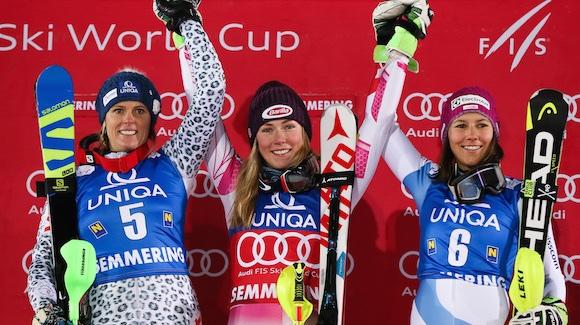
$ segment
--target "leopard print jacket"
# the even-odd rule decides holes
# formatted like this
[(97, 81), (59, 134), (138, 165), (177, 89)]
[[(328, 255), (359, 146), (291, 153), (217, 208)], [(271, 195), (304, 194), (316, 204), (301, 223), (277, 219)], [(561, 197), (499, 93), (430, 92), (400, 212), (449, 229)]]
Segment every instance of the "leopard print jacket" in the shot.
[[(156, 275), (128, 279), (99, 285), (91, 289), (88, 297), (88, 301), (91, 311), (89, 324), (201, 324), (201, 315), (196, 295), (191, 285), (189, 277), (185, 275)], [(176, 133), (161, 148), (170, 158), (180, 172), (188, 190), (201, 164), (219, 118), (225, 92), (225, 80), (222, 67), (214, 48), (200, 24), (191, 20), (183, 23), (180, 27), (190, 57), (192, 77), (196, 84), (196, 90), (190, 101), (190, 108)], [(36, 311), (56, 301), (56, 294), (53, 275), (52, 248), (49, 210), (46, 205), (40, 222), (28, 277), (28, 295), (32, 308)]]

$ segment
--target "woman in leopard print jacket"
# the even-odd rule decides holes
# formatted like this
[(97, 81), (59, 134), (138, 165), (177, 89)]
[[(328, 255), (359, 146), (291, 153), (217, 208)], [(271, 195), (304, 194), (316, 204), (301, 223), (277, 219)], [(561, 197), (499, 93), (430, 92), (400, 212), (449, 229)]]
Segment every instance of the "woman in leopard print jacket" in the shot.
[[(97, 253), (97, 274), (95, 283), (89, 292), (88, 301), (91, 311), (88, 324), (201, 324), (201, 316), (196, 296), (188, 277), (183, 240), (183, 228), (187, 200), (192, 182), (204, 156), (218, 120), (225, 90), (225, 83), (222, 67), (194, 9), (184, 16), (182, 11), (177, 29), (184, 38), (197, 88), (190, 102), (191, 106), (178, 130), (157, 152), (151, 152), (148, 145), (155, 137), (154, 125), (160, 110), (160, 96), (150, 80), (136, 71), (122, 71), (111, 76), (103, 85), (97, 96), (96, 107), (102, 127), (101, 132), (82, 140), (95, 162), (80, 166), (77, 171), (77, 203), (80, 237), (94, 245)], [(56, 324), (63, 316), (56, 304), (49, 209), (45, 207), (40, 224), (28, 279), (28, 293), (31, 304), (36, 313), (34, 322), (38, 324)], [(169, 17), (163, 8), (157, 8), (156, 14), (168, 23)], [(90, 147), (90, 139), (96, 140)]]

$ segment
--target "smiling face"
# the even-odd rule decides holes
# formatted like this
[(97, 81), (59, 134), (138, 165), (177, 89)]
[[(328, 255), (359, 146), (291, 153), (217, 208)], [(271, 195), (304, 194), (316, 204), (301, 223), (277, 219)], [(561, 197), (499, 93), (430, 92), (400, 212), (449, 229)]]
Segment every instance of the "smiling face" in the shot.
[(106, 114), (105, 118), (106, 132), (109, 140), (110, 150), (116, 152), (123, 151), (127, 152), (136, 149), (147, 141), (149, 134), (151, 119), (150, 113), (143, 103), (136, 101), (122, 101), (113, 106)]
[(451, 150), (460, 168), (465, 171), (470, 170), (482, 162), (488, 155), (491, 149), (491, 145), (494, 133), (492, 125), (489, 119), (478, 113), (467, 113), (460, 116), (451, 123), (448, 133), (448, 137)]
[(286, 169), (290, 167), (297, 154), (304, 145), (303, 128), (297, 121), (283, 119), (268, 122), (262, 125), (258, 130), (256, 137), (259, 153), (269, 166), (276, 169)]

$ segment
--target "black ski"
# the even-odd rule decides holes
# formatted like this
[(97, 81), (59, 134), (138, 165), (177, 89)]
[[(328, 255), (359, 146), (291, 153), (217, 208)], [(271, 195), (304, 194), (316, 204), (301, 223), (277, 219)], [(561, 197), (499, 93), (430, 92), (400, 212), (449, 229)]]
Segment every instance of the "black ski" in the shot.
[(524, 182), (522, 189), (523, 206), (520, 230), (519, 247), (527, 247), (536, 251), (543, 257), (546, 243), (548, 227), (552, 213), (552, 207), (557, 198), (557, 179), (561, 155), (562, 144), (569, 108), (563, 97), (562, 93), (556, 90), (542, 89), (533, 95), (529, 101), (526, 122), (526, 138), (524, 170)]

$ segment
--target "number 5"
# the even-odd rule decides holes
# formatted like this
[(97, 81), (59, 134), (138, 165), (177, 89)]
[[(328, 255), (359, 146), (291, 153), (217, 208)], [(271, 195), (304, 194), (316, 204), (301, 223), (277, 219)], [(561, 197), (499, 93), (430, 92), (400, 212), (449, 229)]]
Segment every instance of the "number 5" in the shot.
[(140, 212), (131, 213), (131, 209), (142, 207), (145, 205), (142, 202), (119, 207), (121, 219), (123, 224), (130, 223), (135, 223), (133, 224), (124, 226), (124, 231), (127, 237), (132, 240), (139, 240), (145, 237), (147, 233), (145, 218), (144, 214)]

